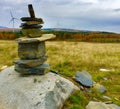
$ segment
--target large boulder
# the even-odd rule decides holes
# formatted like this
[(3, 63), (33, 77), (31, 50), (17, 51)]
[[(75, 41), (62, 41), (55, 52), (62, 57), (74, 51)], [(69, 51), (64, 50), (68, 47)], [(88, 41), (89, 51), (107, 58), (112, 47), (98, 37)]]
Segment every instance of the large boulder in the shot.
[(78, 89), (73, 83), (66, 79), (56, 74), (50, 72), (45, 74), (45, 75), (40, 76), (38, 75), (21, 75), (17, 72), (14, 70), (14, 66), (10, 67), (9, 67), (2, 71), (1, 70), (0, 77), (0, 109), (60, 109), (62, 106), (65, 100), (70, 96), (73, 91)]

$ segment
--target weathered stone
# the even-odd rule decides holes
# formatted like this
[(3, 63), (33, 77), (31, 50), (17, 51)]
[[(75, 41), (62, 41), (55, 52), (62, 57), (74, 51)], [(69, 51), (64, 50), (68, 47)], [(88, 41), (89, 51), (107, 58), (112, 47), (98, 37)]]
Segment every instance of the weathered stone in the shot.
[(0, 73), (0, 109), (60, 109), (63, 105), (63, 104), (68, 98), (74, 90), (79, 90), (73, 83), (66, 79), (56, 74), (50, 73), (48, 73), (44, 75), (39, 76), (37, 75), (31, 75), (29, 76), (21, 75), (15, 71), (14, 70), (14, 66), (13, 66), (6, 69), (1, 72)]
[(29, 13), (31, 18), (35, 18), (35, 14), (34, 11), (32, 4), (29, 4), (28, 7)]
[(23, 66), (21, 65), (16, 64), (15, 67), (15, 69), (18, 73), (28, 75), (32, 75), (30, 74), (34, 75), (32, 74), (37, 75), (42, 75), (46, 72), (45, 71), (49, 70), (49, 66), (50, 68), (49, 64), (44, 64), (34, 67)]
[(36, 28), (31, 28), (33, 29), (22, 29), (22, 31), (23, 35), (24, 35), (31, 38), (38, 37), (40, 37), (42, 34), (40, 29)]
[(24, 21), (36, 21), (41, 23), (39, 24), (43, 24), (44, 23), (42, 19), (43, 18), (36, 18), (26, 17), (22, 17), (21, 20)]
[(30, 60), (26, 59), (27, 60), (23, 59), (25, 60), (21, 59), (17, 60), (14, 61), (16, 65), (17, 63), (19, 66), (30, 67), (35, 67), (41, 65), (47, 60), (47, 56), (45, 56), (37, 59), (30, 59), (32, 60), (28, 59)]
[(112, 99), (110, 97), (106, 96), (102, 96), (103, 99), (111, 101)]
[(56, 37), (54, 34), (43, 34), (41, 37), (33, 38), (24, 37), (16, 39), (17, 42), (20, 43), (27, 43), (36, 42), (40, 42), (48, 40), (53, 39)]
[(81, 84), (82, 85), (88, 87), (92, 87), (93, 85), (93, 81), (91, 75), (87, 72), (83, 71), (81, 72), (77, 71), (77, 73), (75, 77), (75, 80)]
[(93, 87), (94, 89), (101, 93), (105, 93), (107, 91), (105, 87), (104, 86), (99, 84), (100, 83), (95, 83)]
[(105, 103), (99, 102), (90, 101), (88, 105), (87, 104), (86, 109), (109, 109)]
[(37, 24), (33, 25), (35, 24), (31, 25), (27, 25), (26, 23), (22, 23), (20, 27), (22, 27), (22, 29), (33, 29), (31, 28), (35, 29), (39, 28), (37, 29), (42, 28), (42, 25)]
[(103, 80), (107, 81), (109, 79), (107, 77), (103, 77)]
[(9, 66), (5, 65), (1, 67), (0, 70), (3, 70)]
[(45, 49), (46, 51), (45, 46), (45, 42), (34, 42), (30, 43), (19, 43), (18, 46), (18, 56), (22, 59), (37, 59), (42, 57), (43, 55), (44, 57), (46, 52)]
[(90, 101), (88, 105), (87, 104), (86, 109), (120, 109), (120, 107), (114, 104), (106, 104), (102, 102), (98, 102)]
[(30, 21), (26, 22), (27, 25), (31, 25), (40, 24), (40, 22), (34, 21)]
[(120, 109), (120, 106), (119, 106), (115, 104), (105, 104), (111, 109)]
[(90, 101), (88, 105), (87, 104), (86, 109), (111, 109), (109, 108), (108, 108), (106, 104), (101, 102), (98, 102)]

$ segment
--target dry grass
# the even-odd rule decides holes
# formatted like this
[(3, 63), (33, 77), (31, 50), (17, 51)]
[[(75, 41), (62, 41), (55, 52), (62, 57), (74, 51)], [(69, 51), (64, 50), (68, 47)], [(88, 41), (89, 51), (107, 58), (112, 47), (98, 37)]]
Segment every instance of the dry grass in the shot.
[[(85, 70), (89, 72), (92, 76), (94, 81), (95, 81), (103, 85), (107, 88), (107, 93), (103, 94), (111, 97), (113, 102), (120, 105), (119, 100), (120, 102), (120, 93), (119, 95), (120, 87), (120, 81), (119, 83), (120, 75), (120, 45), (118, 42), (117, 44), (113, 43), (95, 43), (77, 42), (73, 42), (57, 41), (53, 41), (51, 42), (46, 42), (46, 45), (48, 58), (47, 62), (50, 63), (52, 69), (56, 71), (58, 71), (64, 76), (72, 78), (78, 70), (80, 71)], [(0, 68), (5, 65), (9, 65), (7, 66), (13, 65), (13, 61), (16, 57), (17, 59), (17, 43), (13, 41), (0, 41)], [(102, 95), (100, 95), (95, 92), (95, 93), (90, 94), (86, 94), (86, 99), (89, 100), (93, 100), (93, 98), (100, 99)], [(99, 69), (101, 68), (110, 69), (111, 69), (115, 71), (105, 72), (100, 72)], [(103, 77), (107, 77), (108, 79), (107, 81), (103, 80)]]
[[(75, 42), (47, 42), (47, 51), (48, 57), (49, 55), (48, 61), (51, 65), (53, 70), (59, 71), (62, 75), (69, 77), (71, 77), (75, 76), (76, 71), (80, 71), (85, 70), (91, 74), (93, 78), (93, 80), (103, 85), (107, 88), (107, 93), (103, 94), (109, 96), (112, 98), (113, 102), (120, 105), (120, 93), (119, 95), (120, 87), (120, 81), (119, 83), (120, 75), (120, 45), (119, 43), (115, 44), (111, 43), (93, 43)], [(94, 98), (102, 100), (102, 94), (99, 94), (95, 92), (89, 95), (85, 94), (87, 98), (87, 99), (92, 100)], [(101, 68), (108, 69), (112, 70), (108, 72), (101, 72), (100, 70)], [(103, 78), (105, 77), (109, 79), (106, 82)]]
[(116, 69), (114, 70), (116, 71), (120, 71), (120, 44), (113, 44), (108, 43), (104, 44), (98, 43), (93, 43), (75, 42), (47, 42), (47, 53), (49, 57), (48, 60), (49, 64), (50, 62), (52, 66), (55, 67), (60, 64), (68, 64), (69, 67), (73, 67), (70, 69), (77, 70), (86, 70), (91, 71), (98, 72), (100, 68)]
[(5, 65), (9, 65), (7, 66), (13, 65), (13, 61), (17, 56), (17, 43), (14, 42), (16, 41), (7, 41), (1, 40), (0, 43), (0, 68)]

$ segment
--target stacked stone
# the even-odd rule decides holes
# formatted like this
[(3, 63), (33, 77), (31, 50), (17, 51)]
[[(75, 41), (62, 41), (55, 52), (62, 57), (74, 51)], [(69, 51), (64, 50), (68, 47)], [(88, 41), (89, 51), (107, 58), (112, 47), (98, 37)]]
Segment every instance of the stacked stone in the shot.
[(44, 74), (45, 70), (49, 67), (49, 64), (46, 64), (44, 63), (47, 59), (45, 45), (45, 41), (50, 39), (55, 38), (55, 35), (51, 34), (41, 34), (39, 27), (41, 28), (41, 26), (40, 24), (44, 23), (43, 22), (41, 18), (35, 18), (34, 11), (32, 7), (32, 5), (28, 5), (29, 10), (30, 14), (31, 17), (24, 17), (20, 19), (23, 21), (27, 21), (24, 23), (22, 23), (21, 28), (22, 26), (22, 31), (25, 37), (20, 38), (16, 40), (18, 43), (18, 53), (19, 59), (14, 61), (15, 63), (15, 70), (20, 73), (25, 74)]
[(25, 23), (22, 23), (20, 27), (22, 28), (22, 33), (28, 37), (40, 37), (41, 35), (41, 31), (40, 30), (42, 27), (42, 25), (40, 25), (44, 23), (42, 19), (43, 18), (35, 18), (35, 14), (32, 6), (31, 4), (29, 5), (28, 6), (28, 10), (30, 14), (30, 17), (22, 17), (21, 20)]

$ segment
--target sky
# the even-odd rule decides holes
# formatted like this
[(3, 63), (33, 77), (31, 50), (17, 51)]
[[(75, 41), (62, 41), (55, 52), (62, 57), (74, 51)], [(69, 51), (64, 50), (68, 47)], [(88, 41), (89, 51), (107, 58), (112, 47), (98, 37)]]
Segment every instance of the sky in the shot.
[[(11, 27), (12, 29), (12, 22), (10, 22), (11, 18), (11, 16), (10, 11), (14, 17), (18, 19), (19, 19), (22, 17), (27, 17), (29, 16), (28, 9), (28, 4), (32, 4), (37, 18), (42, 18), (44, 22), (43, 27), (44, 28), (65, 28), (83, 30), (100, 31), (104, 31), (120, 33), (120, 0), (1, 0), (0, 3), (0, 26)], [(15, 20), (15, 28), (18, 28), (22, 22), (21, 20)]]

